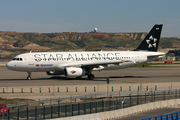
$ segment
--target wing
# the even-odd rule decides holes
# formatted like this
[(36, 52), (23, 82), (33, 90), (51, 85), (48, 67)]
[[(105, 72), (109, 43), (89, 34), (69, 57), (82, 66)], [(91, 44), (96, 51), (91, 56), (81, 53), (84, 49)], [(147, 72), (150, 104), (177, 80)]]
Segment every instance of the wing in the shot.
[(104, 69), (104, 68), (109, 66), (110, 65), (119, 65), (121, 63), (128, 62), (132, 62), (129, 60), (120, 60), (122, 61), (118, 60), (120, 61), (108, 61), (98, 62), (94, 62), (80, 63), (72, 63), (64, 65), (63, 64), (64, 68), (69, 67), (80, 67), (87, 68), (95, 70), (99, 70)]

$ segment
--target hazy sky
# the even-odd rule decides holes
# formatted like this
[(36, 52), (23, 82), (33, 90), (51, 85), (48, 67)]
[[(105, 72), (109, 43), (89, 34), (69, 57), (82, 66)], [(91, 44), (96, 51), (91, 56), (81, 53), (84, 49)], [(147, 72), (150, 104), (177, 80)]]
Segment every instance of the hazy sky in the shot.
[(0, 31), (6, 31), (29, 32), (51, 33), (56, 32), (88, 32), (92, 31), (96, 26), (99, 32), (148, 32), (152, 28), (154, 24), (163, 24), (162, 37), (180, 37), (180, 0), (117, 0), (0, 0)]

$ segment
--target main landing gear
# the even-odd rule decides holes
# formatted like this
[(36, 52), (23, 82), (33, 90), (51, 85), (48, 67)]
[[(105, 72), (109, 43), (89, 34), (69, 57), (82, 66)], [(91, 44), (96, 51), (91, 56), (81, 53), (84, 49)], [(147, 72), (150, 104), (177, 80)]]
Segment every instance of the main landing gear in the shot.
[(94, 80), (95, 76), (93, 74), (89, 74), (88, 77), (89, 80)]
[(95, 77), (92, 73), (92, 69), (89, 69), (88, 72), (88, 76), (86, 77), (90, 80), (94, 80)]
[(28, 72), (28, 75), (27, 80), (31, 80), (31, 72)]

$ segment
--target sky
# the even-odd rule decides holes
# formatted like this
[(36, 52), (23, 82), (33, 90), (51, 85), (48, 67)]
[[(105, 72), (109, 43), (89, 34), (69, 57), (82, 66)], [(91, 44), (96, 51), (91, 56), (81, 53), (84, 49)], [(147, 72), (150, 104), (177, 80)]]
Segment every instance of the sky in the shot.
[(0, 0), (0, 31), (32, 32), (46, 33), (63, 32), (88, 32), (93, 31), (96, 27), (98, 32), (114, 33), (135, 32), (149, 32), (152, 27), (156, 24), (163, 24), (162, 37), (180, 37), (180, 1), (178, 0), (122, 0)]

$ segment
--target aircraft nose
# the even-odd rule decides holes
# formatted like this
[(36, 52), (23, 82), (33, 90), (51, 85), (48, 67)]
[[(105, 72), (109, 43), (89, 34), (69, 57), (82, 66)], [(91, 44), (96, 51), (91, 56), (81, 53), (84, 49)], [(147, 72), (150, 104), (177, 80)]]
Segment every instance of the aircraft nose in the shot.
[(11, 61), (7, 63), (6, 66), (8, 69), (13, 69), (13, 65)]

